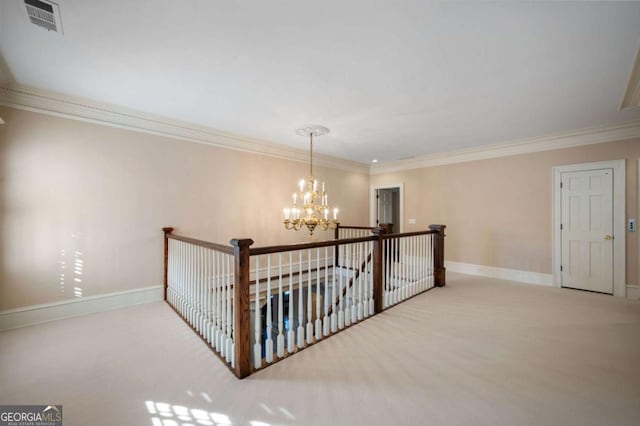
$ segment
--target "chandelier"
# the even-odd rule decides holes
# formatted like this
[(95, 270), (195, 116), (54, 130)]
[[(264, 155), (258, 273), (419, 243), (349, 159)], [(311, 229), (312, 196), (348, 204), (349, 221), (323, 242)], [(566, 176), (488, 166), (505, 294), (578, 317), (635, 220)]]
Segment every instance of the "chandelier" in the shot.
[(327, 230), (333, 225), (338, 224), (337, 220), (338, 208), (333, 208), (333, 221), (329, 220), (328, 196), (325, 190), (325, 183), (322, 182), (320, 191), (318, 191), (318, 181), (314, 179), (313, 172), (313, 142), (314, 136), (320, 136), (329, 133), (329, 129), (323, 126), (314, 125), (310, 125), (305, 127), (297, 129), (296, 134), (303, 136), (309, 136), (310, 140), (310, 173), (308, 179), (301, 179), (298, 185), (299, 191), (293, 194), (292, 198), (293, 204), (283, 210), (284, 216), (284, 225), (287, 230), (299, 230), (305, 225), (312, 236), (317, 227), (323, 230)]

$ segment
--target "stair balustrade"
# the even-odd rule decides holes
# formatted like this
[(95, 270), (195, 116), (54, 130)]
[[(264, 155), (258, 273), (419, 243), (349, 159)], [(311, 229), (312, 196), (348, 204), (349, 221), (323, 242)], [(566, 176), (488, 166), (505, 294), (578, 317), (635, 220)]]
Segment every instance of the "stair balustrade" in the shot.
[(432, 288), (445, 286), (444, 249), (444, 225), (431, 225), (429, 230), (407, 233), (393, 233), (391, 224), (373, 228), (340, 226), (335, 231), (335, 240), (254, 248), (250, 239), (233, 239), (228, 246), (176, 235), (173, 228), (164, 228), (164, 270), (165, 300), (186, 323), (191, 327), (238, 378), (243, 378), (360, 322), (400, 302)]

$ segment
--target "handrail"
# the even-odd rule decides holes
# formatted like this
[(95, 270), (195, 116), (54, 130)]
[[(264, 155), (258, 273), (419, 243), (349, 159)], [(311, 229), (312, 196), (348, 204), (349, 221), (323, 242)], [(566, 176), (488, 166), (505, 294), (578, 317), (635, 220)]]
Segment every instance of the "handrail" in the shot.
[(387, 234), (383, 234), (380, 236), (384, 239), (403, 237), (407, 237), (414, 236), (432, 234), (436, 234), (439, 232), (436, 230), (430, 229), (432, 230), (419, 231), (400, 233)]
[(308, 249), (343, 245), (363, 242), (374, 241), (378, 239), (376, 236), (371, 236), (367, 237), (353, 238), (348, 239), (334, 240), (330, 240), (308, 243), (303, 243), (284, 245), (250, 248), (250, 256), (276, 253), (281, 252), (285, 252)]
[(167, 238), (185, 242), (198, 246), (208, 248), (228, 254), (234, 255), (234, 250), (232, 246), (227, 246), (220, 244), (201, 240), (188, 237), (181, 236), (170, 233), (168, 233)]

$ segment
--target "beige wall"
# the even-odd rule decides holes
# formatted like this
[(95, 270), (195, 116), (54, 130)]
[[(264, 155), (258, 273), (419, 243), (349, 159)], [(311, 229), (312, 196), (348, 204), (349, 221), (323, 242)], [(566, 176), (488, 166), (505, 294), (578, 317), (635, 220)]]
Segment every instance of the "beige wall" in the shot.
[[(75, 298), (74, 287), (80, 287), (83, 297), (162, 284), (162, 226), (175, 226), (177, 233), (222, 243), (234, 238), (253, 238), (256, 246), (310, 240), (308, 233), (285, 231), (281, 223), (282, 208), (288, 203), (299, 179), (308, 175), (308, 164), (283, 160), (30, 112), (1, 107), (0, 114), (7, 124), (0, 126), (0, 310)], [(316, 178), (326, 181), (331, 203), (340, 207), (340, 221), (345, 224), (365, 224), (368, 216), (368, 175), (317, 167)], [(83, 262), (82, 276), (74, 276), (72, 272), (77, 258)], [(316, 239), (330, 238), (329, 233), (320, 232)]]
[[(640, 156), (640, 140), (623, 141), (470, 162), (371, 176), (371, 185), (405, 182), (404, 224), (407, 232), (423, 228), (430, 223), (442, 223), (447, 225), (446, 260), (544, 273), (552, 273), (552, 166), (608, 160), (626, 159), (627, 187), (626, 205), (627, 217), (638, 217), (638, 193), (637, 160)], [(627, 233), (627, 284), (638, 284), (638, 233)], [(416, 218), (416, 225), (408, 225), (408, 218)]]
[[(282, 230), (280, 209), (287, 203), (297, 181), (307, 174), (309, 165), (9, 108), (0, 107), (0, 115), (7, 123), (0, 127), (0, 310), (74, 298), (79, 287), (83, 297), (161, 284), (162, 264), (162, 226), (174, 226), (180, 234), (223, 243), (234, 237), (255, 239), (255, 246), (310, 240), (308, 234)], [(405, 231), (424, 229), (430, 222), (447, 224), (446, 259), (454, 261), (551, 274), (552, 203), (551, 194), (552, 166), (618, 159), (627, 159), (627, 217), (638, 217), (638, 183), (637, 160), (640, 156), (640, 140), (625, 141), (370, 176), (318, 167), (317, 178), (326, 181), (330, 196), (341, 211), (341, 223), (362, 225), (368, 222), (368, 187), (372, 185), (405, 182)], [(627, 284), (638, 284), (638, 235), (627, 233)], [(83, 275), (72, 276), (75, 260), (82, 260)], [(329, 233), (319, 233), (316, 239), (330, 238)], [(416, 225), (408, 225), (408, 218), (416, 218)]]

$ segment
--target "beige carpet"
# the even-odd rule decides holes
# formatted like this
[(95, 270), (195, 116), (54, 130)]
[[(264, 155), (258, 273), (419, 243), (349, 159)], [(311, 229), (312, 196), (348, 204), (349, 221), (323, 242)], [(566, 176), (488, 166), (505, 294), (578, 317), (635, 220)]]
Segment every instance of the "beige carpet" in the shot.
[(64, 404), (65, 425), (292, 425), (640, 425), (640, 302), (571, 290), (561, 290), (451, 274), (447, 287), (421, 295), (244, 380), (238, 381), (165, 304), (155, 303), (0, 333), (0, 404)]

